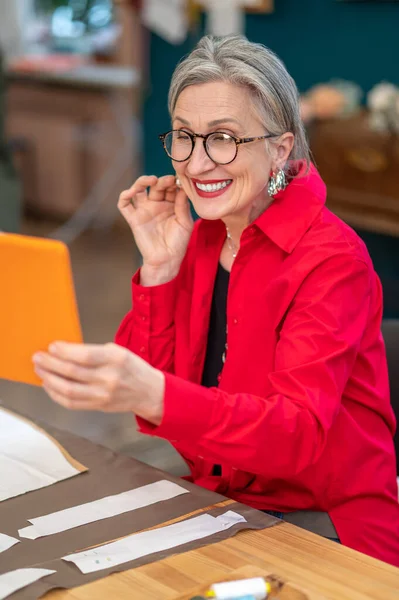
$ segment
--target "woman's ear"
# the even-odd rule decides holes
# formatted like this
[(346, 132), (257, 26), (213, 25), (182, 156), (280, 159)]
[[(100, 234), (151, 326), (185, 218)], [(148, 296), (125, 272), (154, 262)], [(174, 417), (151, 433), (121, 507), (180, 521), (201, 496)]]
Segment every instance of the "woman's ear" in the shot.
[(275, 157), (273, 161), (273, 171), (280, 169), (283, 169), (291, 153), (292, 149), (294, 145), (294, 135), (290, 132), (286, 132), (274, 143), (275, 149)]

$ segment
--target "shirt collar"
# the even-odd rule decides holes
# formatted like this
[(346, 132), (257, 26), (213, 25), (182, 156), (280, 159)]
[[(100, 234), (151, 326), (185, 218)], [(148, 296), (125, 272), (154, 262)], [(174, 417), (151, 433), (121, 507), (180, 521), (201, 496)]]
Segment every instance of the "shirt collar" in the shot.
[[(293, 165), (296, 175), (289, 184), (284, 191), (280, 192), (275, 196), (271, 205), (252, 223), (248, 227), (256, 226), (274, 243), (287, 253), (291, 253), (319, 214), (325, 204), (326, 198), (326, 187), (313, 163), (308, 167), (304, 161), (299, 161)], [(223, 242), (226, 230), (222, 220), (210, 221), (205, 220), (201, 222), (205, 228), (206, 233), (204, 241), (205, 245), (214, 244), (215, 238), (220, 240), (220, 245)]]
[(252, 225), (256, 225), (263, 232), (277, 245), (287, 253), (291, 253), (321, 211), (326, 202), (326, 187), (313, 163), (308, 168), (305, 162), (296, 163), (297, 174), (284, 191), (278, 193), (274, 198), (272, 203), (262, 215), (256, 219)]

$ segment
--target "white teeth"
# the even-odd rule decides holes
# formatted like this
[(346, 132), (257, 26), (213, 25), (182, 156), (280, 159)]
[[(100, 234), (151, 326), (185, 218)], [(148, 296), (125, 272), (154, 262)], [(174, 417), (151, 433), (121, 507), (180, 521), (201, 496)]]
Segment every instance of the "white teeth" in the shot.
[(233, 181), (231, 180), (225, 180), (227, 181), (217, 183), (215, 184), (201, 184), (197, 182), (195, 184), (198, 189), (205, 192), (212, 192), (219, 191), (223, 189)]

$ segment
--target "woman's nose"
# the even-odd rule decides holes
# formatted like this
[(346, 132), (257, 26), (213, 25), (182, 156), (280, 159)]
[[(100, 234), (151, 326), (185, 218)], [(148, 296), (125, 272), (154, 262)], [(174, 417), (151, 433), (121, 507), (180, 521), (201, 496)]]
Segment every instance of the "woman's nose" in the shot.
[(205, 171), (209, 171), (215, 167), (215, 163), (210, 159), (205, 150), (204, 143), (203, 139), (197, 137), (195, 141), (195, 145), (191, 156), (188, 162), (187, 167), (187, 171), (190, 176), (194, 176), (199, 174)]

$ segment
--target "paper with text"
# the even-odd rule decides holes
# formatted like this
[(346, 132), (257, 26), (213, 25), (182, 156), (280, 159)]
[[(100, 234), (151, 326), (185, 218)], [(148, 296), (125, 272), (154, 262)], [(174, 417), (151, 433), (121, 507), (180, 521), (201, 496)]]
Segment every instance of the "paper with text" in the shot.
[(192, 541), (205, 538), (230, 528), (239, 523), (247, 521), (244, 517), (233, 511), (228, 511), (222, 515), (217, 517), (206, 514), (160, 528), (131, 535), (111, 543), (92, 549), (63, 557), (63, 560), (73, 563), (85, 574), (105, 569), (129, 562), (148, 555), (183, 545)]

